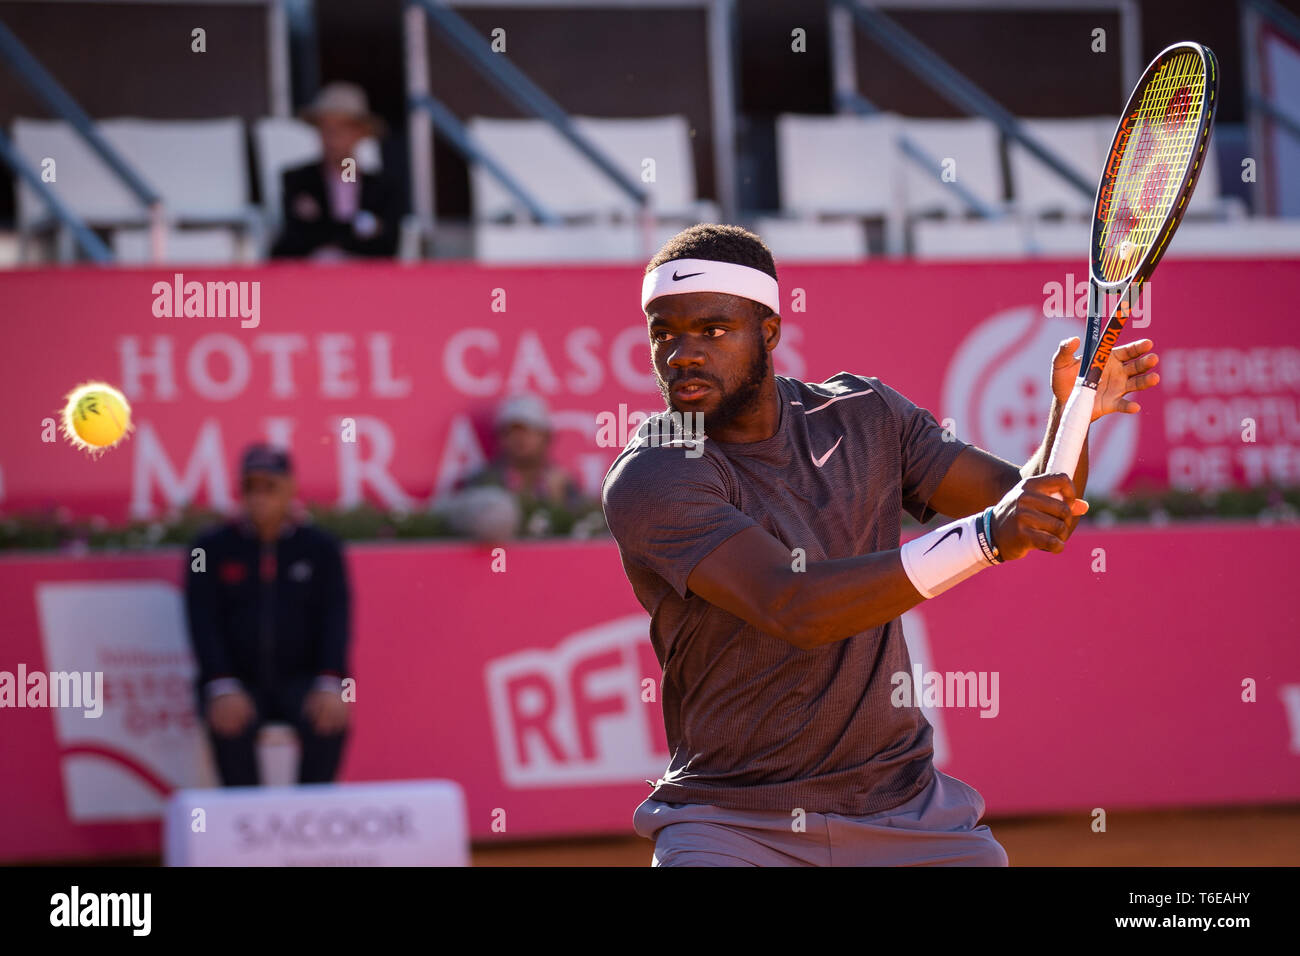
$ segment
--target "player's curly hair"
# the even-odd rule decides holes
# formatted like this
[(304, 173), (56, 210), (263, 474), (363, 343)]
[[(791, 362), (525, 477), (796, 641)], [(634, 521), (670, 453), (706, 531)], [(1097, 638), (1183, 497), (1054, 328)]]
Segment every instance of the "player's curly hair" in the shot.
[[(771, 251), (759, 236), (739, 226), (721, 224), (701, 223), (683, 230), (668, 240), (648, 263), (645, 270), (647, 274), (664, 263), (679, 259), (695, 258), (732, 263), (756, 269), (776, 279), (777, 271)], [(760, 320), (773, 313), (768, 307), (756, 303)]]

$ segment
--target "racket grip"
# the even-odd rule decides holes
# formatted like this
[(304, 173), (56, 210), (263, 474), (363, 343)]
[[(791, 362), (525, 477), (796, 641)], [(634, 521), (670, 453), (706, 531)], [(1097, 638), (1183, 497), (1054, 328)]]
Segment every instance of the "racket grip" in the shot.
[[(1046, 468), (1046, 474), (1064, 473), (1072, 478), (1078, 463), (1088, 431), (1096, 396), (1095, 390), (1077, 383), (1068, 400), (1061, 418)], [(1062, 498), (1059, 494), (1053, 493), (1053, 497)]]

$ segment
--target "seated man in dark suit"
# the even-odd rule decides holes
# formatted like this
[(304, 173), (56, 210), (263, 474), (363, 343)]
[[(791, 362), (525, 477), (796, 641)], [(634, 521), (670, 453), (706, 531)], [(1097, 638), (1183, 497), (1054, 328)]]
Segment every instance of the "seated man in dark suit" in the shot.
[(401, 185), (389, 174), (363, 171), (357, 161), (357, 145), (368, 136), (382, 137), (384, 121), (370, 113), (366, 94), (360, 87), (346, 83), (331, 83), (322, 89), (310, 107), (302, 110), (301, 117), (316, 126), (321, 136), (322, 160), (286, 170), (282, 176), (283, 230), (270, 252), (273, 258), (343, 259), (349, 257), (382, 257), (395, 255), (405, 203)]
[[(344, 686), (350, 634), (349, 585), (340, 546), (332, 535), (292, 517), (294, 486), (288, 453), (263, 445), (253, 445), (244, 455), (241, 471), (244, 510), (242, 516), (200, 536), (187, 554), (186, 603), (189, 633), (198, 666), (197, 690), (199, 711), (208, 732), (223, 785), (248, 786), (259, 784), (255, 739), (262, 724), (275, 720), (294, 725), (301, 745), (300, 784), (333, 781), (341, 759), (352, 696)], [(202, 548), (202, 563), (194, 554)]]

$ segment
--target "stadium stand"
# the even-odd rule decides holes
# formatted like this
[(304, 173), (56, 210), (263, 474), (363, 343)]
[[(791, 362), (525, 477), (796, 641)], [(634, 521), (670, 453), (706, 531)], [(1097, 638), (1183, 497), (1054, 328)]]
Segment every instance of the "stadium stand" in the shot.
[[(477, 8), (492, 4), (452, 2), (432, 9), (416, 3), (390, 34), (406, 44), (408, 140), (391, 145), (432, 166), (432, 152), (414, 145), (433, 128), (465, 158), (467, 219), (438, 215), (436, 225), (415, 208), (403, 227), (400, 257), (469, 255), (486, 262), (606, 262), (636, 259), (679, 225), (722, 218), (727, 205), (712, 197), (739, 193), (737, 178), (767, 177), (772, 200), (734, 209), (733, 219), (758, 229), (784, 259), (847, 260), (877, 255), (953, 258), (1078, 255), (1093, 197), (1079, 185), (1095, 183), (1116, 123), (1109, 112), (1017, 117), (980, 89), (992, 74), (959, 73), (938, 81), (920, 76), (918, 63), (939, 55), (920, 42), (889, 67), (922, 83), (898, 83), (879, 106), (858, 93), (859, 86), (881, 99), (879, 68), (844, 51), (903, 29), (878, 10), (831, 15), (830, 73), (834, 113), (785, 108), (756, 125), (714, 68), (696, 69), (678, 86), (700, 94), (692, 108), (668, 97), (666, 115), (647, 115), (643, 102), (627, 101), (628, 115), (571, 111), (547, 90), (573, 83), (571, 65), (530, 62), (529, 71), (474, 52)], [(227, 91), (208, 90), (189, 116), (178, 114), (176, 97), (162, 88), (134, 114), (95, 87), (87, 68), (53, 58), (55, 21), (35, 4), (0, 1), (22, 34), (21, 51), (6, 39), (3, 56), (32, 89), (31, 60), (70, 94), (136, 180), (96, 153), (73, 117), (33, 118), (32, 104), (51, 106), (48, 91), (32, 100), (0, 86), (0, 120), (11, 131), (15, 153), (31, 166), (57, 154), (60, 176), (49, 187), (122, 263), (259, 261), (280, 226), (280, 175), (319, 154), (312, 128), (288, 114), (313, 91), (301, 78), (319, 73), (289, 59), (303, 57), (303, 41), (276, 3), (216, 4), (244, 28), (241, 50), (261, 65)], [(1261, 190), (1235, 183), (1237, 167), (1254, 147), (1263, 114), (1270, 142), (1291, 142), (1266, 65), (1246, 64), (1246, 124), (1221, 123), (1173, 255), (1199, 254), (1227, 235), (1225, 255), (1267, 255), (1300, 249), (1289, 221), (1249, 217), (1278, 205), (1275, 172), (1261, 167)], [(14, 236), (0, 236), (0, 262), (10, 265), (86, 258), (86, 234), (57, 221), (34, 187), (14, 178)], [(87, 6), (76, 30), (103, 29), (105, 11), (121, 11), (124, 23), (141, 24), (141, 3), (109, 0)], [(1287, 27), (1266, 5), (1248, 1), (1240, 13), (1241, 29), (1281, 37)], [(448, 78), (478, 72), (502, 95), (496, 102), (448, 88)], [(719, 21), (698, 16), (710, 3), (700, 0), (687, 24), (715, 51)], [(910, 90), (927, 85), (964, 116), (945, 115)], [(413, 206), (429, 202), (429, 171), (412, 170)], [(363, 170), (382, 167), (380, 143), (368, 138), (359, 159)], [(533, 26), (545, 22), (547, 3), (528, 3)], [(1127, 51), (1116, 62), (1127, 76), (1141, 57)], [(438, 192), (457, 173), (438, 167)], [(709, 102), (707, 129), (692, 109)], [(1275, 41), (1269, 62), (1289, 63)], [(742, 49), (749, 33), (727, 26)], [(157, 4), (171, 18), (184, 4)], [(524, 116), (493, 113), (500, 102)], [(712, 153), (701, 149), (700, 132), (712, 142)], [(429, 50), (460, 55), (429, 60)], [(53, 234), (52, 249), (32, 240)], [(157, 242), (159, 218), (169, 241)]]
[[(144, 120), (125, 118), (102, 120), (97, 124), (103, 136), (160, 193), (172, 226), (219, 226), (234, 230), (246, 239), (257, 235), (261, 224), (250, 199), (245, 159), (243, 120), (234, 117), (214, 120)], [(16, 149), (32, 164), (39, 167), (43, 157), (58, 157), (58, 177), (49, 187), (90, 226), (115, 228), (143, 224), (147, 217), (134, 198), (64, 121), (18, 118), (13, 125)], [(18, 219), (19, 235), (25, 238), (53, 225), (43, 201), (25, 184), (18, 189)]]
[(997, 131), (993, 124), (981, 118), (957, 119), (906, 118), (900, 121), (899, 140), (894, 146), (903, 153), (905, 208), (909, 218), (933, 214), (957, 217), (969, 211), (971, 207), (951, 184), (958, 184), (985, 206), (995, 210), (1000, 209), (1004, 192)]
[[(528, 221), (528, 210), (480, 163), (470, 170), (476, 257), (485, 262), (612, 261), (637, 258), (648, 253), (639, 206), (602, 174), (548, 123), (542, 120), (473, 117), (467, 125), (470, 134), (526, 192), (562, 222), (537, 226)], [(576, 116), (572, 123), (630, 179), (642, 183), (650, 194), (649, 213), (655, 246), (684, 225), (717, 218), (717, 204), (698, 198), (686, 117), (616, 118)]]
[(868, 117), (817, 116), (788, 114), (777, 117), (776, 128), (777, 154), (782, 212), (803, 223), (801, 248), (814, 249), (827, 241), (811, 238), (822, 226), (814, 221), (831, 216), (878, 221), (883, 226), (886, 245), (901, 238), (905, 214), (901, 188), (903, 173), (895, 146), (900, 126), (899, 118), (888, 114)]
[(656, 248), (679, 230), (677, 226), (660, 224), (652, 227), (650, 239), (643, 236), (643, 225), (631, 222), (590, 222), (547, 224), (481, 222), (474, 225), (474, 255), (479, 262), (499, 264), (582, 262), (627, 262), (643, 259), (647, 248)]
[[(1093, 199), (1075, 189), (1018, 143), (1008, 145), (1010, 172), (1014, 188), (1015, 204), (1020, 211), (1031, 216), (1052, 215), (1087, 218), (1092, 212)], [(1021, 123), (1031, 135), (1055, 147), (1063, 161), (1084, 180), (1096, 179), (1101, 168), (1115, 128), (1115, 117), (1024, 118)]]
[[(529, 119), (498, 119), (475, 117), (468, 122), (470, 132), (520, 184), (555, 213), (563, 217), (629, 218), (637, 214), (637, 206), (594, 168), (545, 121)], [(626, 174), (647, 186), (655, 218), (696, 221), (716, 215), (716, 205), (698, 198), (686, 117), (606, 118), (575, 116), (572, 122)], [(480, 166), (471, 171), (472, 205), (476, 221), (519, 217), (524, 211), (516, 199)], [(646, 175), (646, 160), (653, 161), (653, 179)]]

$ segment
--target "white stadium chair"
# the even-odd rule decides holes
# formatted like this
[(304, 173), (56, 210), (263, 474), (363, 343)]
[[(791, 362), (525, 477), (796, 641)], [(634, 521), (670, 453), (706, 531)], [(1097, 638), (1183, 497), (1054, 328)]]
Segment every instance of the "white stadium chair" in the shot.
[(319, 157), (321, 152), (319, 137), (313, 127), (302, 121), (291, 118), (266, 117), (256, 120), (253, 125), (254, 158), (263, 212), (268, 222), (278, 224), (281, 217), (281, 176), (285, 169), (301, 165)]
[(953, 216), (965, 215), (971, 209), (951, 184), (942, 179), (945, 161), (952, 160), (956, 183), (993, 209), (1004, 206), (998, 130), (990, 121), (983, 119), (908, 119), (902, 119), (899, 133), (928, 156), (929, 166), (906, 156), (902, 158), (907, 212), (912, 215), (939, 212)]
[[(1029, 216), (1058, 215), (1088, 217), (1092, 213), (1096, 190), (1115, 131), (1117, 119), (1105, 116), (1058, 119), (1021, 119), (1024, 129), (1054, 151), (1091, 186), (1091, 192), (1085, 197), (1068, 185), (1048, 167), (1017, 143), (1009, 143), (1009, 157), (1016, 208)], [(1196, 189), (1187, 212), (1187, 217), (1207, 219), (1241, 218), (1246, 213), (1243, 205), (1234, 197), (1223, 196), (1220, 191), (1217, 153), (1212, 139)]]
[[(1275, 219), (1237, 219), (1217, 221), (1184, 219), (1170, 243), (1164, 258), (1292, 257), (1300, 254), (1300, 221)], [(1032, 220), (1030, 225), (1027, 255), (1040, 257), (1077, 259), (1081, 267), (1086, 267), (1091, 234), (1091, 222), (1087, 220), (1060, 221)]]
[[(471, 117), (467, 125), (470, 135), (527, 193), (557, 215), (594, 215), (605, 208), (609, 196), (592, 182), (598, 174), (587, 168), (587, 161), (544, 121)], [(519, 202), (495, 177), (479, 164), (471, 164), (470, 176), (473, 216), (477, 221), (494, 220), (512, 216), (523, 218), (525, 213)]]
[(805, 219), (785, 219), (778, 217), (759, 217), (754, 224), (754, 231), (763, 238), (777, 260), (852, 260), (867, 257), (868, 249), (865, 228), (861, 222), (854, 220), (820, 221)]
[(22, 250), (16, 233), (6, 232), (0, 232), (0, 269), (13, 268), (17, 267), (23, 263), (22, 256)]
[[(638, 210), (635, 201), (621, 190), (582, 153), (543, 120), (472, 117), (467, 124), (471, 136), (526, 191), (551, 212), (562, 217), (630, 217)], [(696, 221), (713, 216), (717, 207), (697, 197), (688, 121), (682, 116), (627, 119), (574, 116), (574, 125), (631, 180), (651, 193), (654, 217)], [(479, 221), (526, 217), (526, 208), (490, 173), (478, 164), (470, 165), (473, 217)], [(654, 160), (654, 181), (642, 182), (646, 159)]]
[(1240, 219), (1221, 222), (1212, 222), (1184, 220), (1170, 242), (1166, 258), (1208, 258), (1237, 257), (1247, 258), (1294, 257), (1300, 254), (1300, 219)]
[[(48, 184), (60, 199), (90, 224), (144, 223), (148, 218), (145, 210), (108, 167), (104, 165), (69, 125), (62, 121), (15, 118), (12, 129), (15, 148), (34, 169), (41, 170), (45, 159), (53, 160), (54, 181)], [(52, 221), (46, 205), (36, 192), (21, 183), (17, 191), (17, 221), (20, 232), (28, 232)]]
[(1095, 191), (1116, 125), (1116, 119), (1108, 117), (1082, 117), (1075, 118), (1021, 119), (1021, 126), (1028, 135), (1056, 154), (1066, 166), (1078, 174), (1091, 188), (1086, 195), (1077, 191), (1048, 166), (1015, 141), (1008, 142), (1009, 160), (1015, 207), (1026, 215), (1058, 214), (1085, 218), (1092, 214)]
[[(657, 218), (687, 219), (692, 222), (717, 219), (716, 204), (698, 198), (689, 122), (683, 115), (644, 118), (615, 118), (575, 117), (575, 125), (628, 176), (652, 194), (652, 211)], [(643, 182), (646, 159), (654, 160), (654, 177), (652, 182)], [(606, 189), (612, 191), (616, 188), (602, 176)]]
[[(148, 120), (121, 118), (101, 121), (97, 125), (104, 138), (163, 200), (170, 224), (225, 225), (251, 232), (258, 230), (258, 216), (249, 202), (243, 123), (238, 117), (208, 120)], [(112, 228), (147, 224), (148, 212), (64, 121), (19, 119), (13, 125), (15, 147), (38, 170), (46, 157), (55, 160), (56, 180), (49, 185), (88, 225)], [(18, 186), (18, 220), (20, 232), (28, 234), (53, 222), (43, 201), (27, 185)]]
[(164, 121), (129, 119), (112, 119), (99, 124), (105, 136), (162, 196), (172, 217), (183, 221), (225, 223), (243, 220), (249, 213), (249, 188), (243, 120), (234, 117), (225, 119)]
[[(904, 228), (909, 215), (940, 213), (956, 216), (967, 214), (969, 206), (949, 184), (942, 181), (944, 159), (953, 159), (959, 183), (991, 208), (1001, 209), (1003, 188), (996, 127), (984, 119), (913, 119), (883, 113), (871, 115), (815, 116), (784, 114), (776, 122), (781, 208), (786, 215), (807, 219), (844, 215), (884, 222), (886, 247), (901, 252)], [(927, 157), (923, 161), (904, 150), (904, 139)]]
[[(218, 264), (245, 261), (249, 258), (235, 231), (224, 227), (169, 230), (165, 243), (163, 262), (191, 264)], [(141, 228), (120, 228), (113, 231), (111, 245), (117, 261), (124, 265), (144, 265), (153, 262), (149, 231)]]
[(1033, 253), (1041, 257), (1077, 259), (1083, 268), (1087, 267), (1091, 235), (1091, 213), (1088, 219), (1062, 220), (1055, 221), (1037, 220), (1032, 222), (1031, 246)]
[(1025, 224), (1013, 218), (1007, 217), (993, 220), (919, 220), (914, 223), (912, 236), (916, 258), (925, 260), (992, 259), (1022, 259), (1030, 252), (1030, 235)]
[(776, 120), (776, 138), (781, 209), (788, 215), (806, 219), (829, 216), (855, 217), (885, 222), (887, 244), (902, 241), (901, 167), (896, 146), (900, 118), (886, 113), (872, 116), (842, 115), (835, 116), (784, 114)]
[(1205, 153), (1204, 164), (1186, 213), (1189, 218), (1221, 219), (1227, 217), (1239, 218), (1244, 216), (1246, 211), (1243, 203), (1236, 198), (1222, 195), (1220, 188), (1217, 155), (1212, 133), (1211, 141)]
[(474, 225), (474, 254), (478, 261), (491, 264), (582, 262), (629, 262), (645, 258), (638, 241), (638, 229), (634, 223), (596, 223), (545, 225), (529, 223), (506, 224), (481, 222)]

